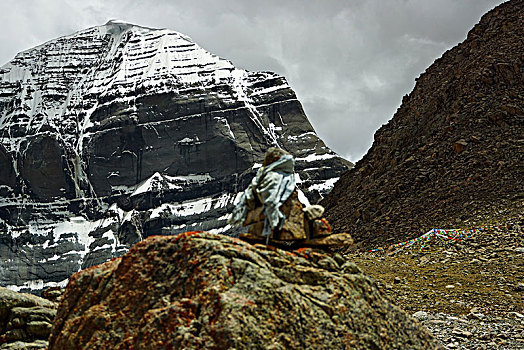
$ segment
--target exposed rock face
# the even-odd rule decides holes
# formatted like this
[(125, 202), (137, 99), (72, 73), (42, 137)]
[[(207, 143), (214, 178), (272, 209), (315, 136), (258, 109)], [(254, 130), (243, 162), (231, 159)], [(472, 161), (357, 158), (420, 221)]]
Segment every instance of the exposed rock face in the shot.
[(70, 199), (75, 197), (73, 182), (68, 175), (65, 154), (65, 149), (57, 139), (58, 135), (47, 132), (32, 138), (31, 142), (22, 145), (25, 149), (19, 168), (20, 176), (26, 182), (30, 196), (37, 200), (49, 201), (55, 198), (64, 197)]
[(15, 172), (13, 168), (13, 162), (10, 155), (2, 144), (0, 144), (0, 185), (4, 189), (2, 194), (5, 198), (7, 195), (7, 191), (10, 190), (16, 186), (16, 176)]
[(0, 349), (4, 350), (11, 349), (25, 350), (46, 348), (48, 344), (47, 340), (50, 334), (53, 320), (56, 314), (56, 310), (57, 304), (45, 299), (29, 294), (19, 293), (0, 287)]
[(323, 204), (326, 208), (327, 216), (335, 231), (347, 231), (364, 246), (375, 248), (378, 244), (393, 243), (415, 237), (434, 227), (451, 228), (460, 227), (469, 228), (489, 220), (497, 222), (513, 212), (524, 211), (524, 145), (523, 141), (524, 119), (524, 40), (523, 1), (508, 1), (486, 14), (469, 33), (465, 41), (447, 52), (420, 76), (413, 91), (405, 98), (391, 121), (376, 132), (373, 146), (362, 160), (341, 178)]
[(119, 256), (126, 248), (151, 234), (182, 232), (189, 228), (227, 232), (225, 213), (230, 212), (236, 193), (247, 185), (263, 161), (264, 151), (270, 146), (282, 147), (296, 157), (299, 187), (311, 201), (316, 202), (351, 164), (336, 155), (317, 137), (293, 91), (283, 77), (273, 73), (244, 71), (201, 48), (187, 37), (174, 31), (153, 29), (112, 21), (105, 25), (84, 30), (20, 53), (0, 70), (0, 251), (0, 284), (18, 290), (30, 290), (56, 284), (65, 285), (71, 272)]
[(361, 273), (357, 266), (338, 255), (333, 257), (308, 250), (288, 252), (260, 245), (252, 246), (234, 238), (206, 233), (185, 233), (175, 237), (163, 236), (150, 237), (131, 248), (127, 254), (101, 265), (79, 272), (72, 277), (61, 302), (50, 338), (49, 349), (80, 349), (103, 348), (119, 349), (142, 348), (169, 349), (173, 348), (196, 349), (385, 349), (435, 349), (439, 347), (427, 331), (402, 311), (383, 298), (372, 280)]

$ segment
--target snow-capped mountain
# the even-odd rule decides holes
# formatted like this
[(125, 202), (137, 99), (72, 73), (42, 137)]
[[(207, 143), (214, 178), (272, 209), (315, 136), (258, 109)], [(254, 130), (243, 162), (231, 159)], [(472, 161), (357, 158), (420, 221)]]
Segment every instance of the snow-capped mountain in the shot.
[(319, 139), (306, 117), (300, 103), (284, 77), (268, 72), (251, 72), (235, 68), (232, 63), (204, 50), (186, 36), (171, 30), (146, 28), (118, 21), (111, 21), (106, 24), (53, 40), (18, 54), (13, 60), (0, 68), (0, 285), (17, 290), (37, 290), (56, 284), (64, 284), (72, 273), (119, 255), (131, 245), (148, 235), (174, 233), (194, 229), (228, 233), (229, 228), (225, 223), (238, 191), (244, 189), (261, 165), (265, 149), (277, 145), (296, 156), (297, 181), (306, 198), (315, 202), (330, 190), (337, 178), (352, 165), (338, 156)]

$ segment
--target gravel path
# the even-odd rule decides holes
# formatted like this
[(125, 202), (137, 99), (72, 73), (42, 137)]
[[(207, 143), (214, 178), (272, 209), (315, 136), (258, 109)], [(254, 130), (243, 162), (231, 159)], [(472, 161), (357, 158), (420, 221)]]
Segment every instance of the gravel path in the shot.
[(470, 314), (463, 316), (450, 315), (443, 313), (431, 314), (421, 311), (412, 315), (416, 318), (448, 349), (524, 349), (524, 315), (519, 313), (513, 312), (507, 314), (507, 317), (490, 317), (474, 310)]

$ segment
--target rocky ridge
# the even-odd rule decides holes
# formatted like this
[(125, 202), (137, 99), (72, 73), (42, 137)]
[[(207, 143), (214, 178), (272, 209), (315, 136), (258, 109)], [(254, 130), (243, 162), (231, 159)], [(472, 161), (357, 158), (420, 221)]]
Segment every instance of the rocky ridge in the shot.
[(132, 247), (124, 256), (82, 271), (72, 276), (62, 299), (49, 341), (49, 349), (73, 348), (78, 349), (101, 348), (123, 349), (138, 348), (230, 349), (324, 349), (347, 348), (372, 349), (386, 348), (391, 349), (436, 349), (441, 348), (420, 324), (383, 298), (372, 279), (363, 274), (355, 264), (346, 260), (339, 254), (331, 255), (307, 249), (301, 249), (290, 252), (262, 245), (252, 245), (230, 237), (206, 233), (191, 232), (173, 236), (158, 236), (150, 237)]
[(524, 40), (523, 0), (507, 1), (485, 14), (477, 25), (469, 32), (466, 40), (445, 53), (430, 66), (418, 79), (412, 92), (404, 97), (401, 105), (391, 120), (376, 132), (373, 146), (355, 167), (341, 177), (330, 194), (322, 203), (326, 208), (327, 217), (336, 232), (349, 232), (362, 247), (369, 248), (395, 243), (419, 236), (433, 228), (473, 228), (491, 224), (504, 224), (507, 218), (524, 210), (524, 117)]
[(271, 145), (290, 151), (296, 159), (297, 180), (302, 200), (316, 202), (351, 165), (333, 152), (317, 137), (292, 89), (283, 77), (269, 72), (250, 72), (235, 68), (233, 64), (204, 50), (185, 35), (166, 29), (153, 29), (111, 20), (106, 24), (53, 40), (20, 53), (0, 70), (0, 285), (16, 290), (37, 291), (49, 286), (65, 284), (72, 273), (120, 255), (133, 244), (152, 234), (170, 234), (194, 229), (227, 233), (226, 219), (238, 191), (246, 186), (262, 163), (264, 152)]

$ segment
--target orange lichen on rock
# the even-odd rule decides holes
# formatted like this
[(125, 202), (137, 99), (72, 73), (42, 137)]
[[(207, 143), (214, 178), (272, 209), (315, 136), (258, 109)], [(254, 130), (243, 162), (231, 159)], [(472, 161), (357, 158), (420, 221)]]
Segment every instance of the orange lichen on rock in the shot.
[(198, 238), (198, 234), (202, 233), (204, 231), (190, 231), (182, 233), (181, 233), (177, 236), (176, 236), (175, 240), (176, 242), (180, 240), (181, 239), (186, 239), (189, 237), (193, 236), (197, 236)]

